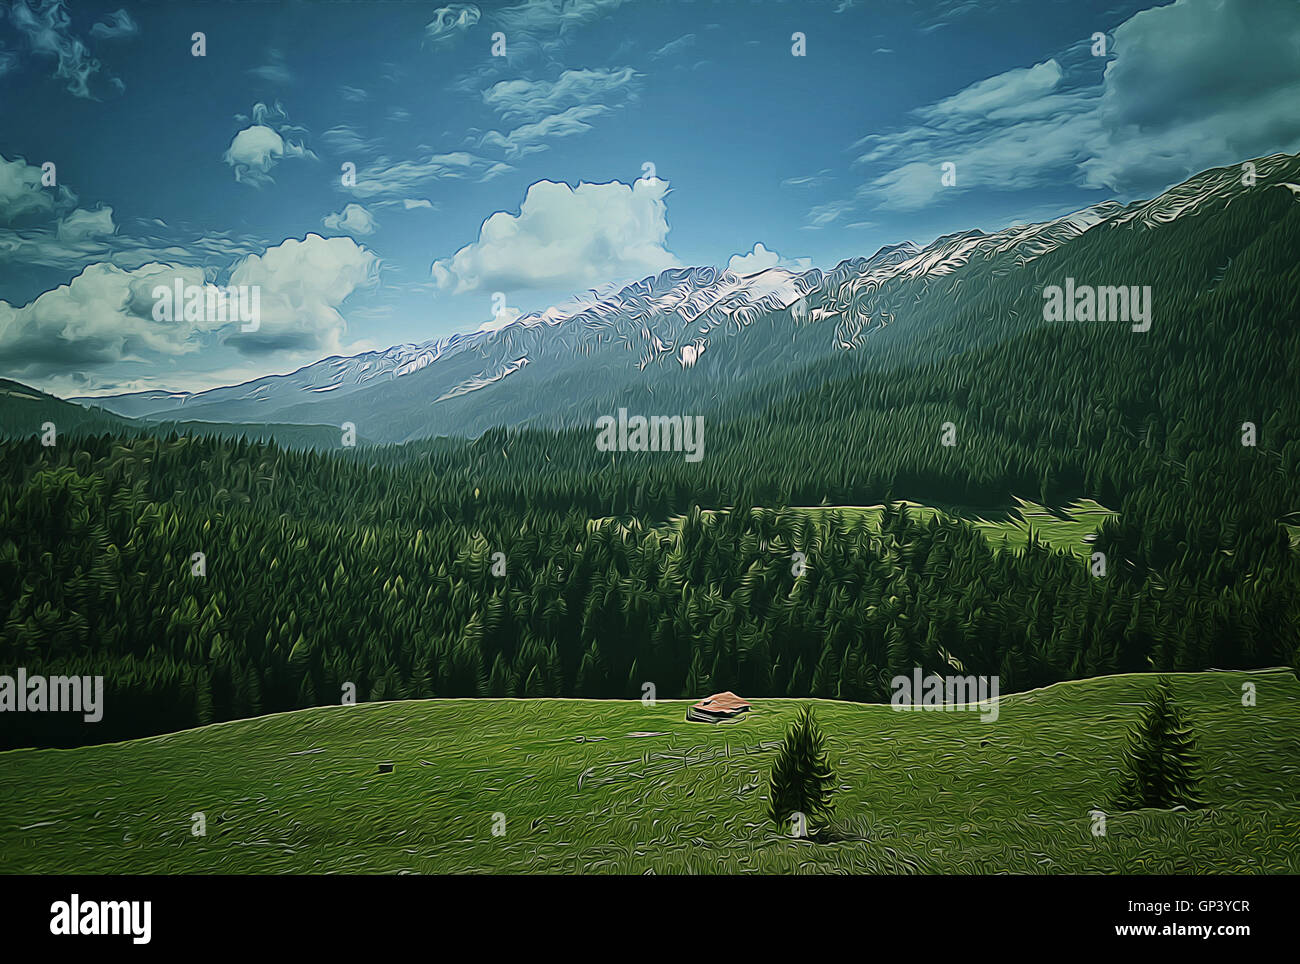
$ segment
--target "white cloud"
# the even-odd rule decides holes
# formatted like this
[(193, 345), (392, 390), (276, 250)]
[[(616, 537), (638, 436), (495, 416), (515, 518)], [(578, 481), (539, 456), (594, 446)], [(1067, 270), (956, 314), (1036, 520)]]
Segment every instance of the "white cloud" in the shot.
[(1063, 78), (1062, 67), (1055, 59), (1049, 60), (1029, 68), (1016, 68), (975, 83), (954, 95), (944, 99), (922, 111), (922, 116), (937, 121), (950, 119), (955, 116), (995, 120), (1018, 116), (1028, 107), (1036, 114), (1042, 114), (1038, 107), (1043, 96), (1057, 89)]
[(593, 128), (587, 121), (610, 111), (608, 107), (597, 104), (573, 106), (559, 113), (547, 116), (536, 122), (525, 124), (504, 135), (496, 131), (490, 131), (481, 138), (481, 146), (498, 148), (512, 159), (547, 150), (545, 141), (585, 133)]
[(696, 36), (691, 32), (663, 45), (651, 54), (651, 58), (656, 60), (677, 55), (694, 46), (696, 42)]
[[(852, 200), (824, 202), (809, 213), (810, 225), (825, 225), (864, 206), (897, 211), (916, 211), (955, 193), (971, 189), (1016, 190), (1068, 179), (1083, 150), (1100, 142), (1098, 126), (1092, 110), (1099, 98), (1096, 88), (1062, 89), (1063, 68), (1056, 60), (1050, 60), (1030, 68), (1019, 68), (971, 85), (956, 94), (914, 112), (921, 124), (904, 130), (865, 137), (855, 145), (866, 150), (854, 163), (869, 170), (892, 164), (858, 188)], [(955, 186), (943, 184), (943, 164), (954, 164)]]
[(288, 143), (273, 129), (260, 125), (253, 125), (236, 134), (222, 159), (235, 170), (235, 180), (259, 186), (272, 181), (268, 173), (285, 156), (305, 156), (305, 151), (301, 146)]
[(369, 211), (361, 205), (349, 202), (345, 207), (342, 212), (329, 214), (323, 218), (323, 225), (331, 231), (342, 232), (356, 236), (366, 236), (372, 234), (376, 229), (377, 223)]
[(115, 39), (133, 36), (139, 33), (139, 27), (126, 10), (120, 9), (109, 15), (106, 20), (96, 23), (90, 30), (92, 36), (103, 39)]
[(116, 231), (112, 208), (105, 206), (93, 211), (77, 208), (58, 223), (57, 236), (60, 241), (76, 242), (112, 234)]
[(253, 107), (252, 117), (237, 116), (237, 121), (252, 124), (237, 132), (222, 159), (234, 170), (236, 181), (258, 187), (273, 182), (269, 172), (284, 158), (308, 158), (315, 159), (316, 155), (291, 137), (305, 133), (303, 129), (288, 124), (283, 108), (277, 102), (273, 108), (257, 102)]
[(303, 240), (289, 239), (259, 255), (249, 255), (231, 271), (230, 285), (260, 285), (261, 322), (259, 331), (247, 333), (235, 329), (225, 342), (246, 354), (307, 350), (340, 351), (347, 323), (337, 309), (357, 290), (376, 283), (379, 260), (371, 251), (347, 237), (326, 238), (310, 233)]
[(665, 246), (668, 229), (665, 199), (669, 184), (661, 179), (640, 179), (629, 185), (616, 181), (603, 184), (580, 183), (577, 187), (543, 180), (530, 186), (517, 216), (499, 211), (484, 221), (477, 241), (460, 249), (453, 257), (433, 263), (432, 273), (440, 288), (460, 292), (480, 290), (508, 291), (596, 285), (654, 274), (680, 263)]
[(443, 43), (453, 39), (457, 34), (465, 32), (480, 21), (480, 12), (477, 6), (466, 4), (452, 4), (434, 11), (434, 19), (425, 27), (425, 37), (433, 43)]
[(482, 95), (484, 102), (508, 122), (526, 121), (534, 122), (570, 106), (586, 104), (596, 100), (607, 101), (623, 101), (636, 93), (638, 75), (631, 67), (616, 70), (596, 69), (564, 70), (555, 81), (534, 81), (515, 79), (502, 81), (485, 90)]
[(591, 21), (610, 16), (625, 0), (527, 0), (529, 1), (498, 11), (495, 20), (508, 37), (508, 52), (512, 57), (517, 53), (530, 57), (539, 50), (545, 52), (556, 51), (571, 43), (577, 30)]
[(355, 158), (378, 153), (380, 149), (380, 140), (366, 137), (355, 129), (347, 125), (338, 125), (321, 132), (320, 137), (335, 153), (345, 158), (350, 155)]
[(53, 215), (57, 206), (71, 201), (71, 195), (63, 188), (54, 189), (41, 186), (42, 172), (40, 166), (27, 164), (21, 157), (10, 161), (0, 155), (0, 221), (11, 222), (27, 215), (34, 215), (46, 217)]
[[(30, 52), (43, 58), (52, 57), (56, 62), (55, 77), (65, 81), (69, 92), (78, 98), (93, 99), (106, 87), (98, 82), (102, 67), (101, 61), (93, 56), (88, 45), (71, 31), (71, 19), (61, 0), (47, 0), (35, 8), (26, 0), (14, 0), (8, 15), (21, 37), (27, 41)], [(105, 71), (102, 76), (108, 86), (119, 92), (125, 88), (123, 82)], [(91, 31), (110, 29), (115, 29), (96, 24)]]
[(21, 308), (0, 300), (0, 353), (6, 357), (6, 367), (17, 376), (104, 365), (130, 358), (173, 356), (194, 352), (200, 347), (199, 335), (218, 327), (214, 322), (180, 320), (160, 322), (153, 319), (153, 289), (159, 285), (171, 286), (178, 277), (186, 285), (204, 284), (204, 271), (198, 268), (152, 263), (127, 271), (105, 262), (88, 266), (67, 284), (45, 292)]
[(786, 178), (780, 182), (782, 186), (791, 187), (809, 187), (814, 188), (823, 186), (834, 179), (829, 168), (824, 168), (814, 175), (805, 175)]
[(156, 220), (135, 219), (136, 230), (162, 228), (164, 232), (124, 234), (119, 232), (109, 207), (92, 211), (75, 209), (62, 219), (40, 227), (0, 228), (0, 262), (12, 262), (27, 267), (38, 266), (76, 273), (89, 265), (102, 262), (127, 270), (134, 270), (152, 262), (171, 263), (229, 264), (232, 260), (264, 248), (267, 242), (254, 236), (210, 231), (192, 233), (181, 241), (171, 237), (166, 225)]
[(767, 249), (762, 243), (758, 241), (750, 253), (732, 255), (728, 263), (728, 269), (740, 275), (746, 275), (763, 271), (776, 266), (780, 259), (778, 254)]
[[(617, 9), (627, 0), (526, 0), (521, 3), (492, 11), (489, 15), (494, 33), (500, 30), (507, 38), (505, 57), (481, 57), (475, 66), (459, 76), (452, 85), (455, 90), (471, 96), (480, 94), (491, 82), (504, 74), (515, 77), (540, 65), (556, 67), (564, 60), (561, 51), (573, 43), (586, 25), (597, 20), (611, 21)], [(631, 47), (625, 39), (613, 49), (611, 60), (618, 58)]]
[[(92, 210), (75, 207), (76, 196), (65, 186), (46, 188), (41, 185), (41, 169), (20, 159), (9, 161), (0, 156), (0, 262), (13, 262), (29, 268), (35, 266), (51, 267), (78, 272), (91, 263), (116, 260), (109, 257), (111, 249), (118, 242), (112, 208), (104, 205)], [(148, 262), (169, 260), (168, 255), (150, 255), (139, 258), (133, 266), (117, 263), (119, 267), (138, 267)]]
[[(326, 239), (311, 233), (304, 240), (290, 239), (236, 263), (227, 284), (257, 286), (260, 305), (260, 329), (250, 333), (241, 332), (242, 321), (210, 317), (186, 318), (182, 311), (171, 320), (154, 319), (154, 288), (208, 285), (215, 274), (196, 266), (151, 262), (128, 270), (107, 262), (89, 265), (66, 284), (45, 292), (23, 307), (0, 300), (0, 351), (7, 375), (63, 394), (110, 389), (132, 378), (186, 380), (188, 389), (211, 377), (223, 360), (274, 353), (299, 363), (353, 347), (343, 341), (347, 326), (339, 310), (352, 293), (375, 282), (379, 262), (374, 254), (348, 237)], [(263, 360), (255, 371), (227, 364), (227, 370), (259, 374), (265, 371)], [(185, 356), (193, 358), (188, 368), (165, 364)]]
[(1108, 65), (1097, 117), (1107, 135), (1097, 151), (1080, 165), (1087, 185), (1121, 190), (1123, 186), (1158, 187), (1210, 167), (1278, 151), (1293, 153), (1300, 150), (1300, 7), (1294, 0), (1181, 0), (1173, 5), (1140, 12), (1113, 31), (1114, 61)]
[(805, 271), (812, 267), (812, 260), (808, 258), (782, 258), (777, 252), (767, 249), (761, 242), (757, 242), (750, 252), (732, 255), (728, 262), (728, 270), (743, 276), (756, 274), (778, 266), (793, 271)]
[(422, 188), (435, 181), (447, 179), (473, 180), (479, 182), (489, 180), (510, 169), (507, 165), (467, 152), (460, 151), (434, 155), (422, 161), (393, 161), (386, 157), (380, 157), (372, 164), (358, 172), (356, 185), (348, 189), (359, 198), (372, 201), (381, 206), (403, 204), (405, 200), (418, 196)]
[[(1064, 182), (1113, 192), (1123, 199), (1154, 192), (1201, 170), (1269, 153), (1300, 151), (1300, 9), (1294, 0), (1181, 0), (1137, 13), (1112, 31), (1111, 60), (1099, 71), (1100, 60), (1089, 56), (1086, 42), (1034, 66), (1005, 71), (914, 112), (915, 126), (862, 138), (856, 164), (871, 173), (852, 197), (826, 200), (809, 211), (808, 225), (816, 228), (865, 209), (916, 211), (964, 190), (1011, 191)], [(956, 164), (956, 187), (941, 185), (941, 164)]]

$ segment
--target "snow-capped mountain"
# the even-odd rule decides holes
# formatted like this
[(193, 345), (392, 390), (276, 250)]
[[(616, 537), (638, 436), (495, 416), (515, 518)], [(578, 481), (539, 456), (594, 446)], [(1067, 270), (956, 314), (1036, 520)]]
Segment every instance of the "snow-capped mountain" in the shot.
[(379, 381), (419, 371), (473, 336), (456, 334), (449, 337), (418, 344), (397, 345), (380, 351), (371, 351), (351, 356), (331, 356), (287, 374), (266, 376), (240, 384), (198, 392), (149, 391), (101, 397), (79, 397), (67, 399), (82, 404), (97, 405), (115, 413), (135, 417), (159, 416), (189, 418), (193, 409), (209, 405), (247, 405), (267, 408), (289, 403), (306, 395), (334, 393), (344, 395)]
[[(1114, 230), (1158, 231), (1177, 219), (1221, 210), (1242, 195), (1242, 166), (1205, 171), (1152, 200), (1123, 205), (1110, 201), (1048, 221), (986, 233), (974, 229), (941, 237), (923, 247), (907, 242), (886, 246), (870, 257), (845, 260), (828, 271), (774, 268), (746, 275), (710, 267), (675, 268), (621, 287), (588, 294), (498, 327), (346, 357), (327, 358), (290, 373), (192, 394), (154, 392), (81, 400), (123, 415), (234, 422), (356, 423), (369, 438), (392, 441), (443, 434), (475, 434), (493, 425), (590, 423), (592, 412), (631, 392), (643, 391), (661, 398), (687, 395), (699, 409), (752, 385), (830, 356), (870, 348), (874, 334), (896, 325), (915, 333), (930, 323), (940, 304), (949, 305), (985, 277), (1001, 278), (1084, 236)], [(1259, 186), (1297, 180), (1300, 164), (1294, 155), (1276, 155), (1251, 162)]]

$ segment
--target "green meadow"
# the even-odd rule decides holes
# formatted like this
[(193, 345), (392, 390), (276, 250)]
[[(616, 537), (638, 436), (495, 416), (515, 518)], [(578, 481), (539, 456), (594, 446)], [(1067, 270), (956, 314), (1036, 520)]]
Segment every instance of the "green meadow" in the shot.
[[(734, 873), (761, 872), (932, 873), (1300, 873), (1300, 684), (1290, 670), (1165, 675), (1196, 734), (1205, 809), (1108, 813), (1104, 836), (1096, 835), (1092, 809), (1104, 809), (1120, 774), (1128, 735), (1157, 679), (1149, 675), (1116, 676), (1064, 683), (1002, 698), (995, 722), (971, 712), (897, 711), (888, 706), (811, 700), (827, 739), (837, 784), (835, 825), (820, 840), (793, 839), (763, 816), (767, 774), (777, 745), (804, 700), (760, 700), (740, 722), (717, 725), (684, 722), (685, 702), (478, 699), (391, 702), (308, 709), (118, 744), (63, 750), (17, 750), (0, 754), (0, 871), (8, 873)], [(1254, 684), (1256, 706), (1242, 706), (1244, 684)], [(201, 812), (207, 834), (192, 833)]]
[[(1051, 548), (1075, 554), (1085, 561), (1090, 557), (1092, 541), (1106, 519), (1114, 517), (1116, 513), (1090, 498), (1077, 500), (1062, 508), (1055, 509), (1017, 498), (1013, 507), (995, 512), (953, 507), (942, 508), (901, 499), (896, 505), (905, 506), (910, 517), (924, 523), (937, 516), (965, 521), (979, 531), (995, 550), (1019, 550), (1024, 548), (1032, 537)], [(832, 514), (838, 515), (847, 526), (861, 522), (878, 529), (885, 506), (881, 504), (868, 506), (812, 506), (792, 507), (785, 511), (804, 514), (813, 519), (820, 519)], [(680, 526), (681, 516), (671, 519), (671, 524)], [(710, 514), (725, 514), (728, 510), (710, 510)]]

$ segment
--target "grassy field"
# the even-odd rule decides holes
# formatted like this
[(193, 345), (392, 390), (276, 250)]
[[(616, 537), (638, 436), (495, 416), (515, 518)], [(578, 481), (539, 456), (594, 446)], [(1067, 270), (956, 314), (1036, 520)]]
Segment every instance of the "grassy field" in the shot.
[[(1068, 683), (1004, 698), (995, 723), (968, 712), (898, 712), (886, 707), (812, 700), (827, 737), (839, 787), (835, 839), (817, 843), (781, 836), (763, 815), (767, 771), (777, 744), (803, 701), (764, 700), (739, 724), (686, 724), (683, 702), (442, 700), (318, 708), (108, 746), (0, 753), (0, 871), (11, 873), (376, 872), (1020, 872), (1201, 873), (1300, 872), (1300, 684), (1289, 670), (1174, 675), (1167, 678), (1196, 731), (1204, 772), (1205, 810), (1111, 813), (1105, 837), (1092, 836), (1089, 810), (1104, 806), (1119, 773), (1127, 735), (1155, 678), (1124, 676)], [(1242, 683), (1258, 686), (1258, 706), (1241, 706)], [(207, 835), (190, 834), (194, 813), (205, 813)]]
[[(1055, 549), (1072, 553), (1085, 562), (1090, 559), (1092, 539), (1106, 519), (1117, 514), (1091, 499), (1080, 499), (1061, 509), (1053, 509), (1017, 498), (1014, 507), (995, 513), (978, 510), (943, 508), (902, 500), (898, 504), (905, 505), (913, 518), (923, 522), (937, 516), (960, 519), (974, 526), (996, 550), (1021, 550), (1028, 543), (1031, 532), (1041, 542)], [(787, 511), (805, 514), (814, 519), (834, 512), (848, 525), (862, 520), (878, 528), (884, 505), (862, 506), (842, 505), (792, 507)], [(707, 514), (723, 514), (730, 510), (707, 510)], [(679, 525), (682, 517), (675, 517), (670, 524)]]

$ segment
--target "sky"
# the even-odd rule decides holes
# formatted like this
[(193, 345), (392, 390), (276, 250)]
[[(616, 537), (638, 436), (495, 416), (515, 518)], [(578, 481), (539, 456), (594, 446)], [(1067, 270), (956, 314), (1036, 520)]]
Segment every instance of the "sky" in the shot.
[[(567, 0), (521, 3), (77, 2), (18, 0), (0, 5), (0, 374), (63, 396), (157, 389), (193, 391), (291, 370), (319, 359), (496, 326), (593, 289), (640, 279), (674, 266), (825, 268), (906, 239), (922, 244), (950, 232), (1053, 218), (1105, 200), (1149, 197), (1203, 169), (1300, 147), (1300, 3), (1295, 0), (804, 0), (800, 2)], [(156, 287), (183, 284), (257, 287), (262, 315), (257, 331), (225, 318), (156, 318)]]

